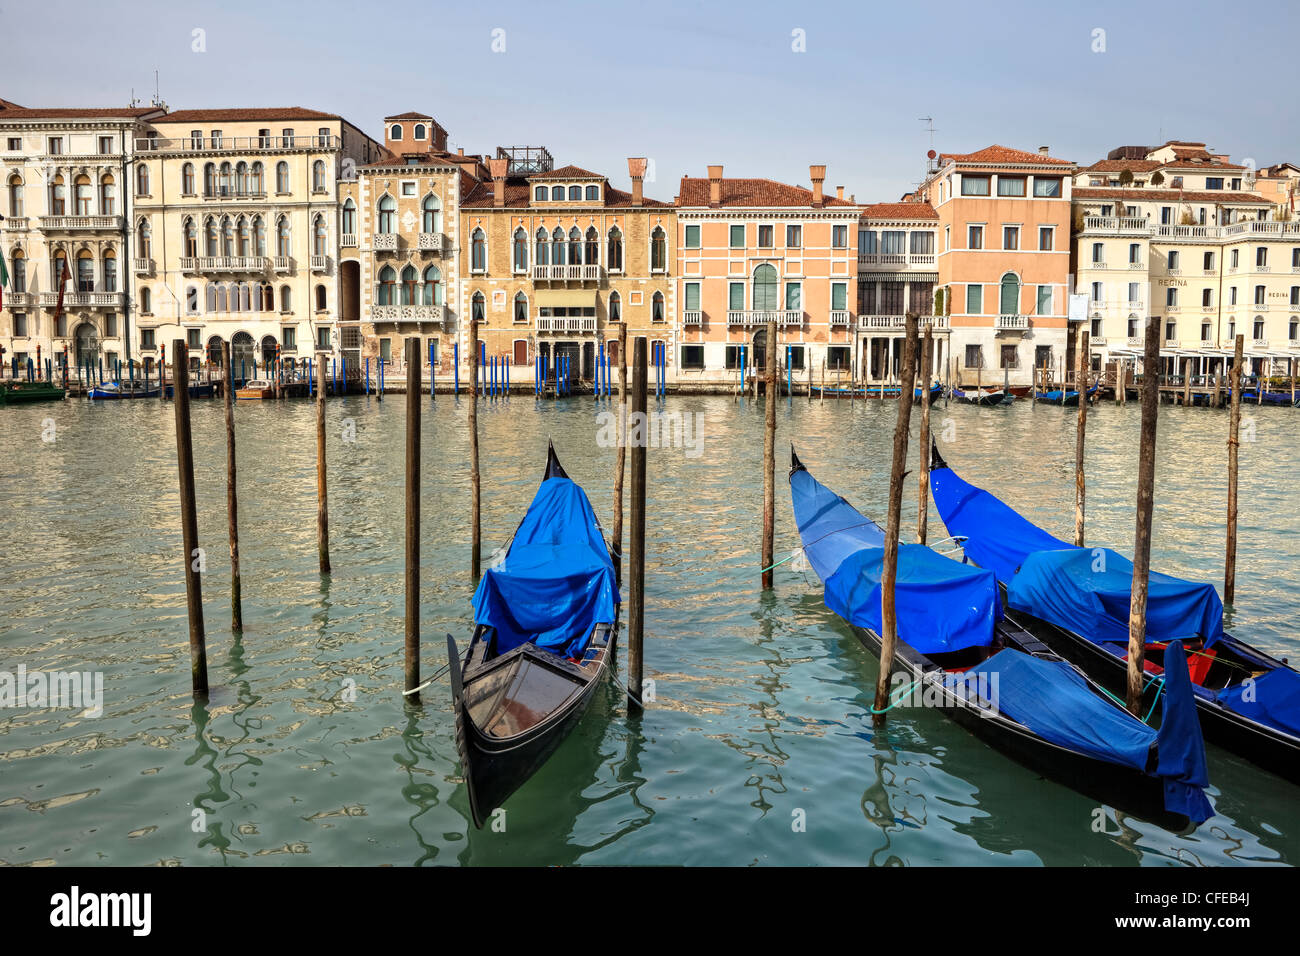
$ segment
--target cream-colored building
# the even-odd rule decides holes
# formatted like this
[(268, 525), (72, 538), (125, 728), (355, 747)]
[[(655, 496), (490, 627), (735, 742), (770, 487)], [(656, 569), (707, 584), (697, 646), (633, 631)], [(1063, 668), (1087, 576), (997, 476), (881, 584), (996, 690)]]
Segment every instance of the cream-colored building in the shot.
[(1244, 334), (1249, 372), (1283, 374), (1300, 354), (1300, 223), (1277, 220), (1278, 206), (1250, 188), (1249, 170), (1205, 149), (1204, 144), (1174, 143), (1146, 151), (1140, 158), (1106, 159), (1078, 171), (1073, 189), (1075, 291), (1086, 296), (1093, 364), (1097, 369), (1116, 359), (1135, 361), (1142, 355), (1146, 317), (1161, 316), (1163, 373), (1206, 375), (1227, 371), (1236, 333)]
[(139, 353), (146, 361), (159, 358), (175, 338), (187, 339), (192, 363), (219, 361), (222, 341), (231, 342), (233, 367), (248, 374), (277, 356), (298, 361), (311, 355), (340, 356), (338, 281), (340, 238), (340, 183), (356, 177), (358, 169), (379, 156), (379, 144), (338, 115), (298, 107), (278, 109), (228, 109), (180, 111), (152, 117), (138, 133), (133, 150), (131, 238)]
[[(10, 279), (0, 314), (0, 340), (7, 375), (15, 357), (23, 365), (67, 360), (74, 368), (104, 362), (107, 375), (117, 360), (127, 361), (133, 354), (128, 230), (132, 212), (133, 147), (135, 140), (163, 110), (157, 107), (101, 108), (24, 108), (0, 99), (0, 216), (0, 247)], [(67, 274), (63, 313), (57, 314), (59, 276)]]

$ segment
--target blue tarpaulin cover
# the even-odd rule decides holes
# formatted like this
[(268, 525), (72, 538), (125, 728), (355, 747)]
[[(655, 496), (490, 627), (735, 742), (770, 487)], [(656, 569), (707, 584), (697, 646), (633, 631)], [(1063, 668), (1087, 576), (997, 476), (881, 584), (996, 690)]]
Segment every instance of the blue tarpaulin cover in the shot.
[(1216, 698), (1223, 706), (1243, 716), (1300, 738), (1300, 673), (1285, 667), (1278, 667), (1250, 682), (1233, 685), (1218, 692)]
[[(1095, 642), (1127, 641), (1133, 567), (1131, 561), (1113, 550), (1100, 548), (1080, 549), (1056, 538), (1024, 518), (995, 496), (962, 480), (950, 467), (931, 471), (931, 488), (937, 508), (950, 534), (966, 539), (963, 546), (968, 557), (982, 567), (992, 570), (1007, 587), (1008, 604)], [(1153, 571), (1149, 574), (1146, 635), (1149, 641), (1202, 637), (1208, 648), (1222, 635), (1222, 603), (1213, 585), (1188, 581)]]
[[(1102, 760), (1146, 772), (1151, 744), (1158, 743), (1157, 775), (1164, 779), (1165, 809), (1183, 814), (1198, 824), (1215, 813), (1202, 789), (1209, 783), (1204, 749), (1181, 644), (1174, 642), (1165, 654), (1169, 666), (1165, 679), (1163, 724), (1158, 732), (1097, 695), (1078, 672), (1065, 662), (1039, 659), (1011, 649), (1001, 650), (976, 668), (988, 689), (995, 689), (997, 710), (1050, 742)], [(967, 675), (957, 674), (949, 678), (950, 683), (965, 680)]]
[[(899, 549), (895, 593), (899, 637), (913, 648), (926, 655), (990, 644), (1002, 611), (993, 573), (954, 561), (920, 545), (902, 545)], [(845, 501), (815, 480), (805, 469), (790, 476), (795, 517), (808, 560), (825, 585), (825, 605), (852, 623), (881, 633), (881, 579), (884, 555), (884, 532)]]
[(613, 622), (619, 597), (612, 560), (585, 492), (569, 478), (553, 477), (543, 481), (513, 539), (502, 563), (485, 571), (473, 599), (475, 622), (496, 627), (495, 653), (501, 654), (529, 641), (560, 656), (579, 657), (584, 653), (594, 624)]

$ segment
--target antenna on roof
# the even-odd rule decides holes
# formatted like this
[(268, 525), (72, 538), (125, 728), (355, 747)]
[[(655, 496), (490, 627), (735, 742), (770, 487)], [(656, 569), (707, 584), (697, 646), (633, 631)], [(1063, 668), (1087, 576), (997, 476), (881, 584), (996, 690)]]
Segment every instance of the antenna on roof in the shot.
[(135, 97), (133, 88), (131, 88), (131, 93), (129, 102), (131, 108), (136, 108), (139, 104), (139, 99)]
[(161, 99), (159, 91), (159, 71), (155, 69), (155, 90), (151, 105), (165, 111), (168, 107)]
[(926, 129), (929, 134), (930, 144), (930, 148), (927, 154), (927, 160), (925, 178), (937, 169), (936, 154), (934, 147), (936, 130), (933, 124), (933, 118), (929, 116), (918, 118), (918, 121), (927, 123)]

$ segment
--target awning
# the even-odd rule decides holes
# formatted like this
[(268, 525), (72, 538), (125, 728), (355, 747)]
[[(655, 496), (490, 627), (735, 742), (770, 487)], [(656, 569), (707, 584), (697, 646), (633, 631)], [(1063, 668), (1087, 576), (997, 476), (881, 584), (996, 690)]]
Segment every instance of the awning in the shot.
[(534, 294), (538, 307), (596, 307), (596, 292), (592, 290), (537, 290)]

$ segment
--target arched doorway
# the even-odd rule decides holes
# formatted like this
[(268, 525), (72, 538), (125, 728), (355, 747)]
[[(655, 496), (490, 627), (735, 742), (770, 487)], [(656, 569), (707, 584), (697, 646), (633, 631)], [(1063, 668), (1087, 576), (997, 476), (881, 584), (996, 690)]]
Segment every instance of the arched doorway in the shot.
[(261, 341), (261, 350), (262, 360), (264, 364), (268, 364), (278, 357), (278, 343), (274, 336), (267, 334)]
[(231, 350), (232, 372), (242, 379), (251, 378), (254, 371), (254, 341), (248, 332), (236, 332), (231, 341)]
[(207, 361), (215, 367), (220, 368), (222, 367), (223, 340), (218, 336), (212, 336), (209, 340), (207, 346)]
[(75, 345), (78, 367), (98, 366), (100, 354), (98, 332), (90, 322), (83, 322), (75, 329)]
[(766, 365), (766, 329), (759, 329), (754, 334), (752, 340), (752, 358), (751, 367), (760, 374), (764, 372)]

